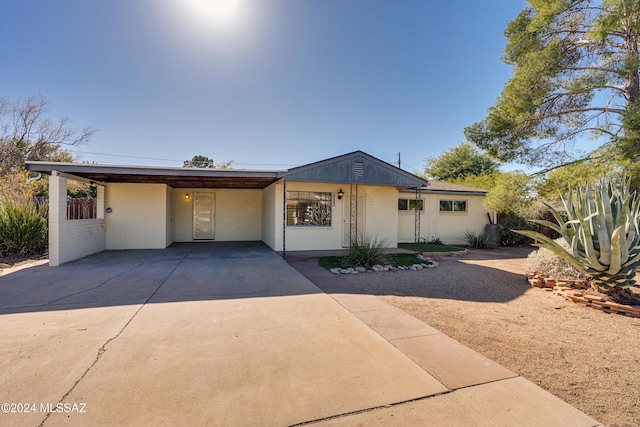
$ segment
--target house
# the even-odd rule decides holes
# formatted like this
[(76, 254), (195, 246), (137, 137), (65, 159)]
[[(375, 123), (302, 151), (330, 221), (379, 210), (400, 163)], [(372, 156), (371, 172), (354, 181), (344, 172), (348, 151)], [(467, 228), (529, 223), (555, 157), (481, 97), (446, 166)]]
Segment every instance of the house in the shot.
[[(488, 191), (456, 184), (431, 180), (427, 186), (420, 189), (418, 198), (415, 190), (400, 189), (399, 193), (398, 212), (398, 243), (416, 242), (416, 236), (427, 241), (437, 238), (447, 244), (458, 245), (465, 244), (464, 236), (465, 232), (481, 232), (488, 223), (496, 223), (496, 213), (487, 211), (482, 204)], [(419, 211), (420, 219), (415, 217)], [(422, 200), (418, 204), (415, 200)]]
[[(49, 174), (49, 247), (50, 265), (55, 266), (105, 250), (148, 249), (162, 249), (174, 242), (214, 241), (261, 241), (276, 251), (323, 250), (342, 249), (355, 237), (367, 235), (382, 239), (393, 248), (423, 221), (428, 225), (420, 235), (438, 234), (426, 212), (413, 222), (414, 228), (398, 220), (406, 215), (397, 209), (404, 198), (430, 191), (426, 180), (360, 151), (351, 153), (286, 170), (196, 169), (187, 168), (108, 165), (45, 162), (26, 162), (27, 170)], [(68, 179), (97, 185), (97, 215), (94, 219), (68, 220), (66, 192)], [(425, 193), (424, 206), (430, 206), (432, 193)], [(435, 228), (447, 222), (439, 219), (433, 223)], [(457, 210), (452, 217), (463, 215)]]

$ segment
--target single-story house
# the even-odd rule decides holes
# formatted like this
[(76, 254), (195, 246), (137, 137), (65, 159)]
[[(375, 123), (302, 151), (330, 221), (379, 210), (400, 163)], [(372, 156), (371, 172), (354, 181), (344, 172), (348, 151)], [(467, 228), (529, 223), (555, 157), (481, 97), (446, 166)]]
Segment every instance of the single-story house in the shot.
[[(432, 188), (426, 180), (360, 151), (285, 170), (211, 169), (110, 165), (46, 162), (26, 162), (27, 170), (49, 174), (49, 247), (50, 265), (55, 266), (104, 250), (163, 249), (175, 242), (214, 241), (262, 241), (275, 251), (328, 250), (345, 248), (353, 238), (367, 235), (384, 241), (391, 248), (399, 242), (434, 236), (454, 240), (473, 227), (480, 231), (489, 220), (477, 203), (483, 194), (471, 190), (457, 191), (441, 183)], [(95, 219), (67, 220), (67, 179), (97, 185), (97, 212)], [(420, 214), (415, 216), (416, 195), (422, 200)]]
[[(439, 181), (430, 180), (428, 186), (421, 188), (417, 198), (415, 190), (399, 190), (398, 215), (398, 243), (416, 242), (416, 234), (428, 242), (437, 238), (446, 244), (461, 245), (466, 243), (464, 237), (465, 232), (478, 232), (483, 231), (486, 225), (497, 222), (496, 212), (489, 212), (483, 205), (487, 190)], [(421, 217), (416, 219), (416, 206)], [(421, 202), (416, 203), (419, 198)]]

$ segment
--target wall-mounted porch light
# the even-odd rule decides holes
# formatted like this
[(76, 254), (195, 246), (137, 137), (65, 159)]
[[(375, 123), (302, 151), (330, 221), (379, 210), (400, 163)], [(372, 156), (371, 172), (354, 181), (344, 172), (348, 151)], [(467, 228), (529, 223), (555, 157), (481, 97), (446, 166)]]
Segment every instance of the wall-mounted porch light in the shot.
[(343, 198), (344, 194), (343, 190), (341, 189), (340, 189), (337, 194), (338, 199), (341, 200)]
[(189, 200), (190, 198), (189, 192), (188, 194), (187, 192), (184, 196), (185, 200)]

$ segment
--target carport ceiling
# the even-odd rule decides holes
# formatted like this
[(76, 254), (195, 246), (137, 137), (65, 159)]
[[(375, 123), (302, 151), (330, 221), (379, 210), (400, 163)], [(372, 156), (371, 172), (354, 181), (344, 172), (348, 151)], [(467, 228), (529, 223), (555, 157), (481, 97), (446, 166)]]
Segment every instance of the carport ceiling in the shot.
[(107, 183), (140, 183), (165, 184), (175, 188), (227, 188), (250, 189), (261, 189), (266, 187), (277, 180), (279, 174), (283, 171), (260, 171), (209, 169), (173, 168), (141, 167), (135, 166), (97, 165), (50, 162), (26, 162), (27, 170), (50, 174), (55, 171), (80, 177), (92, 181)]

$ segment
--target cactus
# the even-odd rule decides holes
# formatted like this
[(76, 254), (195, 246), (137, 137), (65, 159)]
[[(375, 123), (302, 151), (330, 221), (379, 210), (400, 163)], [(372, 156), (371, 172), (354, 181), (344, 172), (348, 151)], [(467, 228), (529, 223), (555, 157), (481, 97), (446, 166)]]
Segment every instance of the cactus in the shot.
[(640, 262), (640, 243), (639, 220), (640, 199), (634, 193), (630, 193), (628, 183), (622, 183), (618, 189), (609, 181), (600, 178), (593, 189), (587, 184), (584, 189), (578, 187), (574, 199), (573, 190), (570, 186), (567, 200), (562, 199), (568, 218), (567, 222), (551, 205), (545, 204), (552, 213), (558, 224), (542, 220), (531, 220), (557, 231), (567, 242), (570, 246), (569, 250), (563, 248), (551, 239), (537, 232), (526, 230), (512, 230), (518, 233), (536, 240), (536, 245), (548, 249), (563, 258), (579, 271), (593, 279), (592, 285), (601, 292), (612, 293), (623, 291), (635, 283), (635, 268)]

